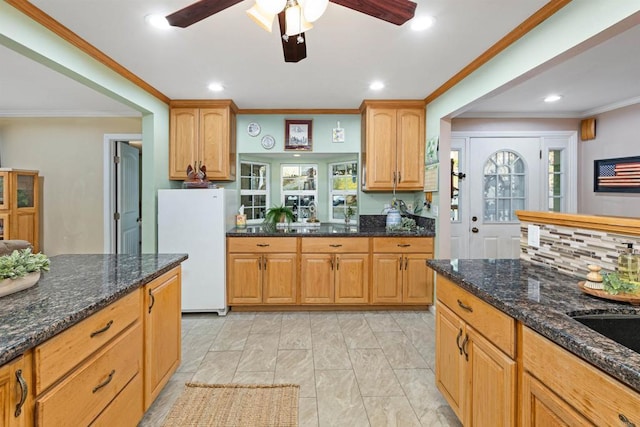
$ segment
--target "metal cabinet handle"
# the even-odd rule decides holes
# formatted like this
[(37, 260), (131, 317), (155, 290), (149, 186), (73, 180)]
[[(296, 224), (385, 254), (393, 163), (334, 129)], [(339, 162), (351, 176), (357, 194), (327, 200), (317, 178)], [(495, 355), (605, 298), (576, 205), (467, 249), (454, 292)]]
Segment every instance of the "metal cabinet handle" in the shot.
[(155, 298), (153, 294), (153, 290), (151, 289), (149, 289), (150, 305), (149, 303), (148, 309), (148, 313), (151, 313), (153, 307), (155, 303)]
[(19, 402), (17, 403), (14, 415), (15, 417), (19, 417), (21, 414), (23, 405), (25, 404), (28, 394), (28, 388), (27, 384), (22, 375), (22, 370), (20, 369), (15, 372), (17, 382), (18, 382), (21, 392), (21, 397)]
[(258, 260), (258, 269), (261, 270), (262, 270), (262, 256), (260, 256)]
[(91, 339), (92, 338), (95, 336), (105, 332), (112, 326), (113, 322), (113, 320), (110, 320), (104, 327), (95, 331), (90, 334)]
[(393, 184), (395, 185), (397, 183), (396, 178), (396, 173), (394, 170), (393, 175)]
[(329, 246), (333, 248), (338, 248), (344, 246), (341, 244), (330, 244)]
[(463, 354), (462, 347), (460, 343), (460, 338), (462, 337), (463, 331), (461, 327), (459, 330), (459, 333), (456, 338), (456, 343), (459, 350), (460, 355), (462, 355)]
[(401, 271), (403, 267), (403, 256), (400, 256), (399, 265), (399, 271)]
[(632, 422), (623, 414), (619, 414), (619, 418), (621, 422), (622, 421), (626, 427), (636, 427), (636, 424)]
[(398, 171), (398, 183), (402, 182), (401, 181), (401, 171)]
[(406, 271), (408, 267), (408, 258), (405, 258), (404, 265), (404, 270)]
[(266, 271), (267, 269), (267, 260), (266, 256), (264, 257), (263, 258), (263, 268), (264, 266), (263, 270)]
[(473, 312), (473, 308), (471, 306), (465, 305), (462, 301), (458, 299), (457, 302), (459, 306), (460, 307), (466, 311), (471, 312)]
[(403, 248), (410, 247), (411, 245), (412, 244), (408, 244), (404, 243), (406, 244), (397, 244), (397, 246)]
[(269, 247), (270, 245), (271, 244), (260, 243), (258, 244), (256, 244), (256, 246), (261, 247)]
[(107, 379), (103, 382), (99, 384), (93, 388), (92, 393), (96, 393), (99, 390), (107, 385), (111, 382), (116, 371), (114, 370), (112, 370)]
[(468, 334), (465, 334), (465, 338), (462, 343), (462, 351), (464, 354), (466, 362), (467, 361), (469, 360), (469, 355), (467, 351), (467, 347), (469, 342), (469, 338)]
[(339, 270), (339, 262), (340, 258), (337, 256), (335, 257), (336, 261), (336, 270)]
[(333, 255), (330, 260), (331, 270), (334, 270), (334, 260)]

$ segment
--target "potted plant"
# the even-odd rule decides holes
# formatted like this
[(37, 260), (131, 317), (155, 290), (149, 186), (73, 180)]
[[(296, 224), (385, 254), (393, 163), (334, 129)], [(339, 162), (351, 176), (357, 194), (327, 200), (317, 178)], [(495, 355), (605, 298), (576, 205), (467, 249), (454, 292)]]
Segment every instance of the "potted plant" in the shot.
[(21, 250), (15, 250), (9, 255), (0, 256), (0, 296), (7, 295), (27, 288), (36, 284), (40, 277), (40, 271), (49, 271), (49, 260), (47, 256), (43, 254), (32, 254), (30, 249), (25, 249)]
[(265, 222), (267, 223), (274, 224), (295, 221), (295, 216), (291, 208), (283, 205), (275, 206), (268, 209), (265, 215)]

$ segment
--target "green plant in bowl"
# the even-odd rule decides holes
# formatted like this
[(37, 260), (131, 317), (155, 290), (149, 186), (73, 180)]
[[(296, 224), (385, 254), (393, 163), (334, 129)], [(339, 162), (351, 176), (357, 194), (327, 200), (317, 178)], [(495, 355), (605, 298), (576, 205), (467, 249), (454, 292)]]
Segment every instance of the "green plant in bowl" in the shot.
[(12, 254), (8, 255), (0, 256), (0, 279), (15, 279), (23, 277), (30, 273), (44, 271), (48, 271), (49, 269), (50, 262), (47, 256), (43, 254), (33, 254), (30, 249), (24, 249), (22, 250), (14, 250)]
[(267, 223), (274, 224), (285, 222), (290, 222), (295, 221), (295, 216), (291, 208), (283, 205), (278, 206), (274, 206), (267, 210), (264, 221)]

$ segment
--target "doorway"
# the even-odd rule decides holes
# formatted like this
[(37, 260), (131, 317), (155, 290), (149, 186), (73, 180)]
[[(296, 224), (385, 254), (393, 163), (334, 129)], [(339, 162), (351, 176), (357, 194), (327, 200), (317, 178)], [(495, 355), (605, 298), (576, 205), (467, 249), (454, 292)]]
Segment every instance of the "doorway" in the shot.
[(141, 207), (142, 136), (138, 134), (105, 135), (105, 159), (104, 192), (105, 196), (104, 223), (104, 252), (112, 254), (140, 254), (142, 245), (141, 238), (141, 220), (142, 216)]
[(577, 134), (573, 131), (536, 133), (529, 132), (509, 133), (452, 133), (451, 157), (452, 161), (452, 197), (451, 226), (451, 258), (518, 258), (520, 253), (520, 223), (514, 211), (521, 210), (574, 212), (577, 205), (577, 173), (576, 169), (577, 155)]

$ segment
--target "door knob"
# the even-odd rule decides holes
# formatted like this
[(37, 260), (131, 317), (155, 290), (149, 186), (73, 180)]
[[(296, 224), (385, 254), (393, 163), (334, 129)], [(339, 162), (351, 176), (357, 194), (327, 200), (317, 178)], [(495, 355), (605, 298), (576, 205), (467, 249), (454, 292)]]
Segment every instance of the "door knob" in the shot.
[(473, 222), (476, 222), (478, 220), (477, 216), (473, 216), (472, 219)]
[(478, 233), (479, 229), (476, 227), (474, 227), (470, 230), (474, 233)]

